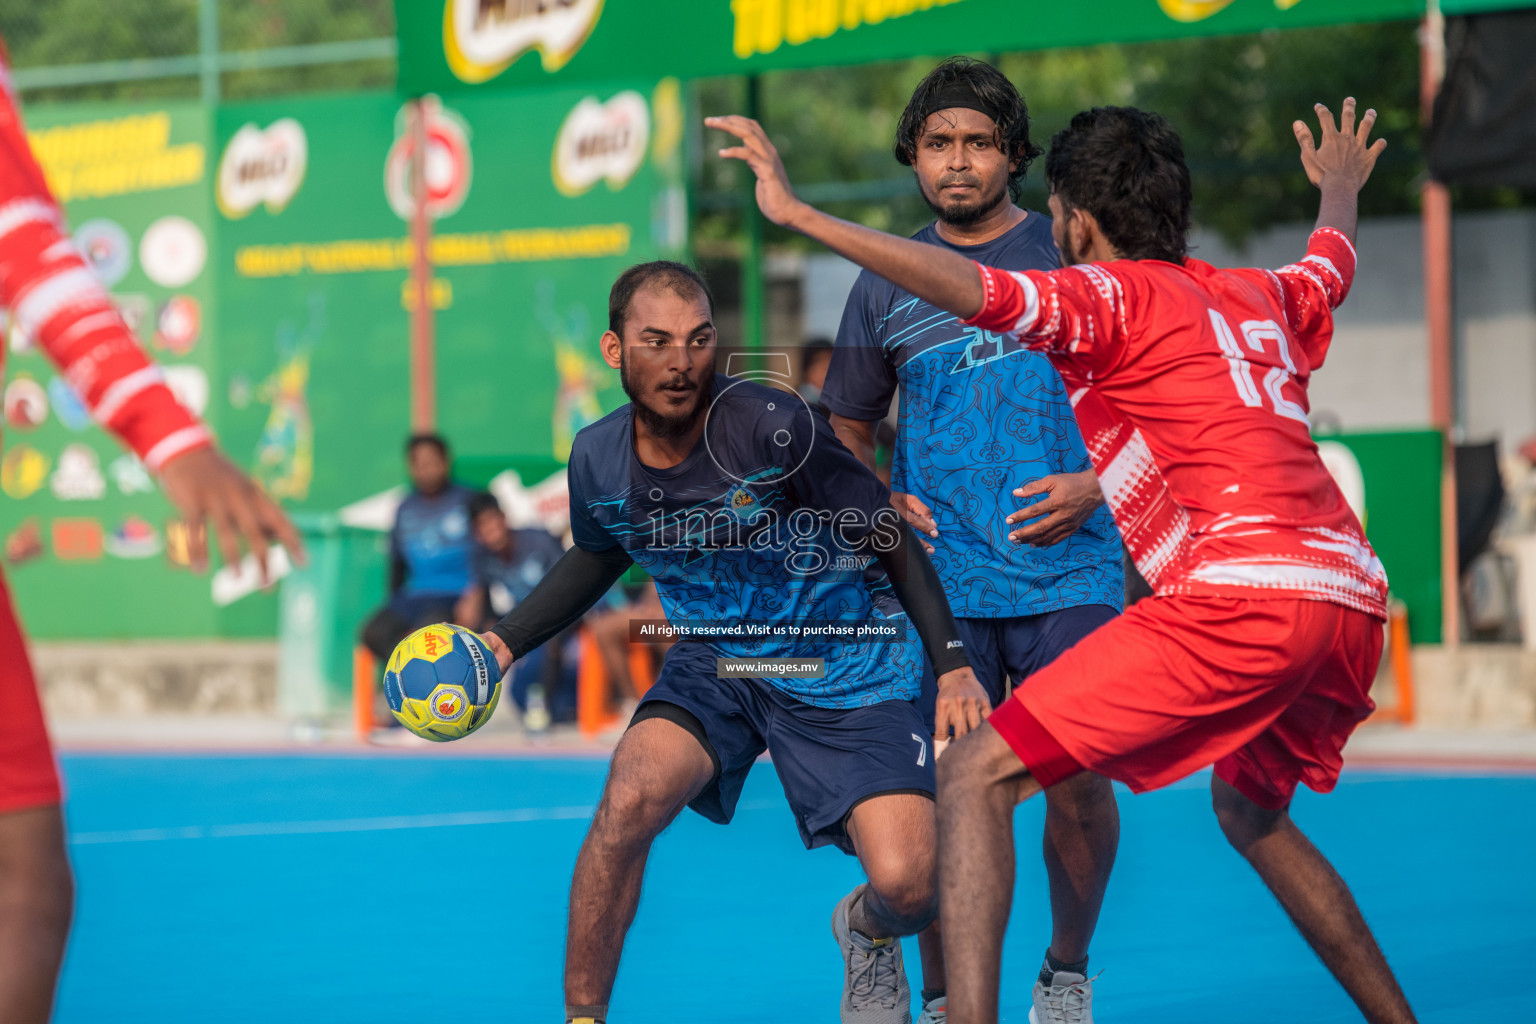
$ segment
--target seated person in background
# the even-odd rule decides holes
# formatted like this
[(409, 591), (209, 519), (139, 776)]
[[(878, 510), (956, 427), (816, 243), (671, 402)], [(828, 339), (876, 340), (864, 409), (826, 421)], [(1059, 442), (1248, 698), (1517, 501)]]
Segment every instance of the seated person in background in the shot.
[(434, 434), (415, 434), (408, 439), (405, 449), (412, 490), (399, 506), (390, 537), (391, 554), (390, 599), (364, 626), (361, 640), (383, 663), (401, 639), (422, 626), (451, 619), (457, 601), (469, 583), (471, 544), (467, 503), (471, 492), (449, 480), (449, 449), (444, 439)]
[[(478, 632), (486, 630), (524, 600), (564, 552), (560, 541), (545, 530), (534, 528), (512, 529), (495, 496), (485, 492), (472, 494), (467, 505), (474, 546), (471, 557), (471, 578), (453, 609), (453, 621)], [(573, 721), (576, 711), (574, 629), (560, 641), (549, 644), (519, 662), (507, 686), (508, 693), (525, 715), (525, 725), (537, 732), (552, 721)]]

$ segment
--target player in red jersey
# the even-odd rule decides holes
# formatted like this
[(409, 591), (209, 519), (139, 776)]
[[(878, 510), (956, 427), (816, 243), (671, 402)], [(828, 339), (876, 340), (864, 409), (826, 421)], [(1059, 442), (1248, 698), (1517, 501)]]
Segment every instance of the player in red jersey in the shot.
[[(120, 437), (159, 478), (190, 531), (194, 568), (207, 568), (207, 526), (215, 530), (225, 562), (239, 561), (241, 536), (265, 569), (268, 544), (275, 539), (302, 558), (298, 537), (281, 511), (218, 451), (207, 428), (176, 400), (69, 239), (61, 214), (29, 149), (4, 53), (0, 46), (0, 301), (21, 329), (47, 353), (99, 423)], [(73, 891), (62, 818), (60, 784), (24, 642), (4, 583), (0, 580), (0, 1020), (10, 1024), (40, 1024), (49, 1018), (72, 911)]]
[(1034, 677), (940, 760), (941, 897), (952, 1022), (996, 1021), (1002, 941), (1012, 894), (996, 887), (1013, 872), (1012, 811), (1021, 800), (1084, 769), (1150, 790), (1214, 763), (1213, 804), (1224, 835), (1258, 872), (1310, 944), (1371, 1022), (1412, 1023), (1412, 1012), (1345, 884), (1287, 813), (1297, 783), (1325, 792), (1335, 785), (1345, 740), (1374, 707), (1367, 693), (1380, 656), (1387, 580), (1360, 527), (1319, 458), (1306, 426), (1306, 382), (1327, 354), (1333, 314), (1354, 276), (1357, 197), (1386, 143), (1368, 141), (1375, 111), (1357, 121), (1349, 98), (1338, 125), (1320, 104), (1321, 144), (1301, 121), (1294, 125), (1305, 170), (1322, 195), (1317, 227), (1302, 261), (1279, 271), (1222, 271), (1186, 256), (1191, 185), (1178, 136), (1162, 118), (1131, 109), (1101, 108), (1078, 115), (1053, 141), (1046, 167), (1062, 271), (1006, 273), (978, 266), (958, 254), (875, 232), (819, 213), (794, 198), (772, 145), (756, 123), (738, 117), (709, 120), (743, 141), (720, 155), (745, 160), (758, 176), (757, 197), (765, 216), (821, 242), (909, 291), (983, 328), (1016, 331), (1024, 345), (1048, 352), (1068, 386), (1091, 456), (1128, 548), (1156, 594), (1090, 635)]

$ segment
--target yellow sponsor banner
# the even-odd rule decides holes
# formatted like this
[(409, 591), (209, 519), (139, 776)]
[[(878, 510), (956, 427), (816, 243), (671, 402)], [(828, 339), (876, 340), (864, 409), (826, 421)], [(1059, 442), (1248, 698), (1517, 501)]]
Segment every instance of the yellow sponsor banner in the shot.
[(828, 38), (841, 31), (850, 31), (933, 8), (958, 3), (964, 0), (730, 0), (734, 21), (733, 48), (736, 57), (745, 59), (755, 54), (775, 52), (783, 44), (797, 46), (814, 40)]
[[(431, 259), (436, 268), (620, 256), (629, 251), (632, 228), (629, 224), (615, 223), (562, 228), (543, 228), (437, 235), (431, 241)], [(293, 276), (303, 273), (334, 274), (407, 269), (412, 263), (414, 250), (410, 238), (383, 239), (245, 246), (236, 251), (235, 266), (241, 277), (258, 278)]]
[(202, 180), (206, 160), (205, 147), (199, 141), (170, 145), (172, 120), (168, 111), (155, 112), (63, 125), (28, 133), (29, 142), (55, 195), (61, 201), (114, 196), (195, 184)]

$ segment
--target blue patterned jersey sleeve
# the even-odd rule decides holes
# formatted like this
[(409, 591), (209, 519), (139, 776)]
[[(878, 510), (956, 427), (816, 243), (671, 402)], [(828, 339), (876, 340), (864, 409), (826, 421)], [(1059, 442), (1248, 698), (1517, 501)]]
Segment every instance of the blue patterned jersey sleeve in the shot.
[(898, 384), (895, 368), (887, 357), (883, 344), (886, 304), (877, 293), (882, 282), (865, 272), (856, 281), (846, 303), (821, 397), (822, 403), (833, 413), (851, 419), (866, 422), (885, 419)]

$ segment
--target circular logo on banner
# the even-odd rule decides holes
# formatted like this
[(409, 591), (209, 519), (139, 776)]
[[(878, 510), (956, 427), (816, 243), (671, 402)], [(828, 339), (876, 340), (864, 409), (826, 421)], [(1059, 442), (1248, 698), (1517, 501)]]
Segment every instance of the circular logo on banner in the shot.
[[(451, 215), (461, 207), (468, 195), (472, 176), (472, 157), (467, 126), (457, 114), (442, 107), (436, 96), (426, 96), (419, 103), (426, 120), (427, 151), (424, 163), (427, 215), (434, 219)], [(396, 122), (396, 138), (386, 158), (385, 177), (386, 196), (393, 211), (403, 219), (410, 220), (415, 210), (413, 171), (415, 140), (407, 109), (403, 108)]]
[(4, 558), (13, 565), (19, 565), (42, 556), (45, 550), (38, 521), (35, 517), (26, 520), (13, 532), (7, 537), (4, 546)]
[(35, 448), (24, 444), (11, 447), (0, 461), (0, 488), (10, 497), (18, 500), (27, 498), (36, 493), (46, 481), (50, 464), (49, 459)]
[(79, 225), (72, 236), (81, 254), (104, 287), (111, 288), (123, 279), (131, 267), (132, 242), (128, 234), (116, 221), (100, 218), (87, 221)]
[(50, 486), (54, 496), (64, 501), (98, 500), (104, 496), (106, 485), (95, 450), (86, 444), (76, 443), (64, 447), (50, 481)]
[(129, 516), (105, 539), (104, 546), (107, 553), (115, 557), (125, 559), (140, 559), (157, 555), (162, 549), (161, 538), (153, 526), (145, 520), (137, 516)]
[(26, 430), (40, 426), (46, 419), (48, 412), (47, 394), (41, 384), (29, 377), (17, 377), (4, 390), (4, 420), (9, 427)]
[(216, 199), (221, 212), (228, 218), (237, 219), (249, 213), (258, 205), (264, 203), (269, 213), (280, 213), (296, 194), (303, 181), (307, 166), (307, 138), (301, 123), (291, 118), (282, 118), (263, 130), (251, 123), (242, 126), (229, 141), (221, 158), (217, 174)]
[(178, 355), (184, 355), (192, 349), (200, 336), (201, 312), (199, 302), (190, 296), (178, 295), (169, 300), (161, 306), (157, 319), (154, 341), (156, 347), (170, 351)]
[(145, 272), (154, 283), (169, 288), (181, 288), (197, 278), (205, 265), (207, 253), (206, 241), (202, 232), (192, 221), (177, 215), (161, 217), (149, 227), (140, 242), (139, 259)]
[(603, 7), (604, 0), (560, 0), (556, 2), (529, 3), (521, 0), (449, 0), (444, 6), (444, 55), (451, 70), (460, 80), (475, 84), (497, 76), (527, 51), (540, 50), (544, 71), (553, 73), (570, 60), (591, 34)]
[(75, 432), (83, 431), (92, 424), (91, 414), (76, 393), (61, 377), (55, 376), (48, 383), (48, 393), (55, 415), (66, 428)]
[(649, 104), (641, 94), (631, 90), (617, 94), (604, 104), (592, 96), (581, 100), (566, 118), (557, 137), (552, 159), (552, 177), (557, 189), (566, 196), (581, 195), (603, 179), (613, 191), (622, 188), (642, 165), (646, 157), (650, 134)]

